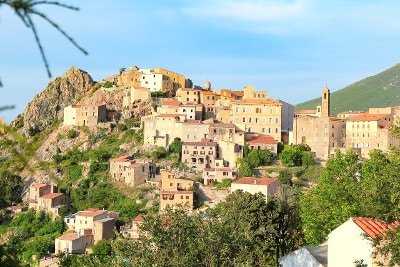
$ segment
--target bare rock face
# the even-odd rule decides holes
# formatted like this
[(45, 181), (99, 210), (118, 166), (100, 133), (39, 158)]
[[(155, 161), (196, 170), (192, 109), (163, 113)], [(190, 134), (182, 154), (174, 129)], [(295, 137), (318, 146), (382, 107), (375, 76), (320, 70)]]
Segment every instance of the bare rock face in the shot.
[[(35, 96), (32, 101), (28, 104), (23, 113), (24, 126), (23, 127), (22, 132), (26, 134), (29, 128), (31, 128), (40, 131), (51, 125), (56, 119), (63, 119), (63, 110), (66, 106), (77, 103), (79, 99), (86, 95), (92, 88), (95, 83), (93, 81), (90, 75), (86, 72), (72, 66), (66, 73), (50, 82), (45, 90)], [(17, 121), (11, 123), (15, 125)]]

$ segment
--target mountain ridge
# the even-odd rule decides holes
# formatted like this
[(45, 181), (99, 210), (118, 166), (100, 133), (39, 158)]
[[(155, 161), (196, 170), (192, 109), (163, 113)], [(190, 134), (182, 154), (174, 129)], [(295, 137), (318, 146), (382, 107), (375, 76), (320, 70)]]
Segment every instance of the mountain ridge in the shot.
[[(331, 115), (334, 116), (341, 112), (348, 111), (368, 111), (369, 108), (374, 107), (400, 106), (400, 63), (398, 63), (393, 66), (377, 74), (365, 78), (349, 85), (335, 92), (331, 93)], [(319, 97), (296, 105), (295, 110), (315, 109), (316, 106), (320, 105), (321, 101), (321, 97)]]

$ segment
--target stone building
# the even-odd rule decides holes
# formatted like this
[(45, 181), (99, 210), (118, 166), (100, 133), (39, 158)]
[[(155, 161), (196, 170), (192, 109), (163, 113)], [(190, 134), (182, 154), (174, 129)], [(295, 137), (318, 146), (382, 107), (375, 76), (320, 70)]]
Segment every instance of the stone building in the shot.
[(136, 66), (132, 66), (127, 70), (121, 70), (119, 75), (114, 75), (112, 78), (112, 82), (118, 83), (120, 85), (131, 87), (143, 87), (147, 88), (150, 92), (155, 92), (159, 91), (166, 92), (172, 96), (174, 96), (176, 91), (180, 88), (191, 88), (193, 85), (191, 80), (183, 75), (162, 68), (148, 69), (141, 69)]
[(166, 170), (161, 170), (161, 175), (162, 179), (161, 188), (163, 190), (187, 190), (192, 187), (194, 186), (194, 181), (190, 179), (182, 177), (177, 177), (176, 173)]
[(87, 126), (92, 127), (97, 125), (102, 122), (106, 122), (107, 118), (107, 114), (106, 105), (104, 104), (96, 105), (98, 104), (80, 104), (76, 105), (72, 105), (64, 108), (64, 125), (77, 126)]
[(252, 136), (247, 140), (246, 141), (247, 146), (248, 144), (249, 149), (265, 150), (269, 150), (273, 156), (277, 156), (277, 141), (273, 138), (271, 136), (265, 135), (267, 136), (259, 135), (255, 135), (257, 136)]
[(221, 183), (223, 179), (228, 179), (235, 180), (237, 176), (237, 173), (231, 168), (225, 167), (221, 167), (219, 168), (206, 168), (203, 170), (202, 177), (204, 180), (204, 184), (208, 185), (212, 185), (214, 181)]
[(144, 125), (144, 144), (147, 144), (159, 146), (166, 148), (177, 138), (181, 139), (182, 135), (182, 125), (186, 118), (185, 114), (161, 114), (159, 115), (154, 115), (146, 116), (141, 118)]
[(296, 145), (299, 144), (307, 144), (315, 154), (317, 158), (325, 160), (334, 155), (336, 149), (342, 150), (346, 149), (345, 142), (344, 142), (346, 135), (346, 118), (336, 118), (330, 116), (330, 91), (326, 86), (322, 91), (322, 105), (317, 107), (316, 111), (302, 111), (296, 112), (293, 122), (293, 134), (290, 142)]
[(173, 209), (174, 208), (179, 207), (184, 208), (188, 210), (192, 210), (193, 208), (193, 191), (181, 190), (161, 190), (160, 195), (160, 211), (161, 211), (165, 210), (168, 206)]
[(261, 193), (267, 198), (273, 196), (274, 196), (279, 184), (279, 180), (276, 178), (264, 178), (248, 177), (244, 177), (232, 182), (231, 187), (231, 192), (234, 192), (236, 190), (241, 190), (252, 194)]
[(110, 160), (110, 174), (113, 181), (120, 181), (124, 182), (127, 186), (136, 187), (142, 184), (145, 184), (147, 180), (155, 175), (156, 170), (156, 166), (154, 163), (146, 161), (140, 161), (136, 160), (131, 157), (127, 156), (123, 156)]
[(358, 152), (361, 157), (367, 157), (372, 150), (379, 149), (385, 152), (389, 151), (390, 147), (394, 145), (398, 145), (399, 141), (390, 133), (390, 128), (396, 117), (397, 108), (375, 109), (371, 108), (368, 112), (362, 113), (347, 120), (346, 125), (346, 135), (345, 144), (347, 148), (351, 148)]
[(205, 168), (210, 168), (215, 167), (215, 162), (218, 158), (219, 160), (218, 142), (213, 142), (205, 139), (200, 142), (184, 142), (182, 146), (182, 161), (196, 171), (201, 171)]
[(60, 216), (59, 212), (62, 207), (66, 207), (69, 210), (70, 200), (67, 196), (62, 193), (58, 193), (58, 188), (56, 185), (44, 184), (35, 184), (30, 186), (29, 203), (29, 208), (33, 208), (37, 211), (45, 211), (46, 213), (50, 213), (55, 217)]

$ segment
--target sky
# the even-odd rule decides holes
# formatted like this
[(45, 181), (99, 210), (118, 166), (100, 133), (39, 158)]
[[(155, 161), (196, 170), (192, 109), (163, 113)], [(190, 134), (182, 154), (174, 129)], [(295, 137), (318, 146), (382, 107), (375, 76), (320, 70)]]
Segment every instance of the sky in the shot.
[(90, 54), (84, 55), (48, 23), (37, 17), (33, 18), (50, 66), (52, 77), (48, 76), (32, 33), (8, 6), (0, 5), (0, 78), (3, 85), (0, 89), (0, 106), (15, 105), (14, 109), (0, 111), (0, 116), (9, 122), (21, 113), (34, 96), (44, 90), (50, 81), (66, 72), (72, 65), (88, 72), (96, 82), (118, 73), (120, 68), (134, 66), (145, 69), (160, 67), (185, 75), (196, 85), (204, 86), (206, 81), (211, 81), (212, 90), (224, 89), (241, 90), (248, 85), (254, 85), (255, 90), (267, 90), (270, 98), (279, 99), (294, 105), (320, 96), (325, 85), (333, 92), (362, 79), (388, 69), (400, 61), (400, 1), (314, 0), (174, 0), (167, 1), (151, 0), (95, 0), (60, 1), (78, 7), (79, 11), (42, 5), (35, 8), (54, 21)]

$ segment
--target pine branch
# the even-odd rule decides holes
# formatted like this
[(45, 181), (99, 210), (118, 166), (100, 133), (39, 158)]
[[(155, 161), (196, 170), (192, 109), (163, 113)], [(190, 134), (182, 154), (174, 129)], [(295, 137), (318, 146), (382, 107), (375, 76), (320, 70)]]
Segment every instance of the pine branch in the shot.
[[(49, 65), (35, 25), (32, 19), (32, 15), (36, 15), (40, 17), (46, 21), (58, 31), (71, 43), (79, 50), (84, 54), (88, 56), (88, 52), (83, 48), (69, 35), (57, 24), (52, 20), (45, 14), (34, 9), (34, 7), (41, 5), (53, 5), (77, 11), (79, 11), (79, 8), (69, 5), (61, 3), (57, 1), (46, 1), (24, 0), (0, 0), (0, 8), (2, 4), (7, 5), (15, 11), (17, 15), (27, 27), (31, 29), (38, 47), (48, 75), (51, 79), (51, 74)], [(0, 87), (2, 86), (0, 81)]]

